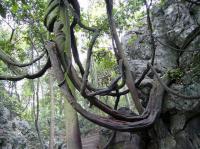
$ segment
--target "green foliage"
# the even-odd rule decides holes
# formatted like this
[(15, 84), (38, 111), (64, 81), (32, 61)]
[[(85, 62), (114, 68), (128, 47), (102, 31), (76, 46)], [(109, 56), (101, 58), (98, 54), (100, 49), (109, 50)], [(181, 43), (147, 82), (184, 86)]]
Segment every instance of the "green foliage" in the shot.
[(96, 62), (104, 68), (107, 69), (113, 68), (116, 64), (114, 56), (112, 52), (108, 50), (104, 49), (106, 48), (102, 48), (94, 52), (94, 54), (93, 54), (95, 62)]
[(132, 37), (128, 39), (128, 44), (129, 46), (133, 45), (133, 44), (136, 40), (137, 39), (137, 35), (134, 34), (131, 36)]
[(10, 110), (11, 110), (12, 113), (15, 113), (20, 116), (22, 113), (21, 113), (23, 109), (23, 107), (20, 103), (16, 98), (9, 98), (7, 95), (7, 98), (3, 100), (4, 104), (4, 106), (8, 108)]
[[(43, 24), (43, 20), (45, 5), (46, 2), (42, 0), (35, 0), (31, 1), (27, 0), (4, 0), (0, 2), (0, 11), (2, 11), (1, 7), (5, 9), (6, 11), (5, 19), (3, 18), (1, 19), (0, 26), (0, 48), (6, 53), (10, 55), (15, 55), (15, 59), (24, 63), (31, 60), (29, 58), (27, 61), (27, 55), (32, 53), (27, 49), (33, 49), (38, 51), (36, 52), (40, 52), (40, 51), (43, 47), (43, 40), (44, 42), (46, 36), (44, 36), (46, 33), (45, 27), (41, 24)], [(2, 15), (1, 12), (0, 15)]]
[(98, 25), (98, 29), (99, 28), (105, 32), (107, 32), (108, 34), (109, 30), (109, 26), (107, 16), (104, 16), (104, 15), (100, 17), (95, 19), (96, 25), (97, 27)]
[(27, 21), (31, 19), (37, 20), (40, 19), (42, 21), (44, 13), (45, 5), (45, 1), (41, 0), (33, 0), (30, 2), (27, 0), (17, 0), (19, 1), (11, 0), (3, 0), (1, 4), (2, 8), (3, 8), (7, 10), (7, 14), (5, 15), (5, 11), (3, 11), (4, 13), (5, 18), (6, 16), (7, 15), (12, 15), (14, 20), (20, 24), (21, 23), (26, 23), (21, 21)]
[(24, 98), (28, 98), (32, 96), (33, 92), (33, 82), (28, 80), (26, 80), (22, 86), (23, 90), (22, 95)]
[(17, 12), (19, 8), (18, 4), (16, 3), (18, 2), (14, 2), (11, 8), (11, 9), (13, 13), (17, 13)]
[(21, 115), (21, 110), (22, 112), (23, 107), (16, 96), (15, 95), (11, 95), (5, 88), (2, 82), (0, 82), (0, 104), (7, 108), (8, 109), (13, 113), (20, 115)]
[(166, 4), (166, 0), (160, 0), (158, 4), (160, 6), (158, 7), (162, 7)]
[(117, 23), (118, 28), (121, 30), (126, 30), (132, 28), (138, 21), (139, 20), (144, 16), (144, 13), (140, 11), (139, 11), (141, 7), (143, 4), (143, 0), (131, 0), (124, 2), (120, 3), (120, 4), (119, 8), (115, 9), (114, 10), (114, 16)]
[(143, 11), (137, 11), (136, 13), (135, 11), (134, 18), (136, 22), (136, 26), (138, 27), (140, 27), (144, 26), (144, 20), (143, 19), (145, 15), (145, 12)]
[(168, 78), (171, 80), (179, 80), (183, 77), (184, 73), (182, 69), (180, 68), (175, 68), (177, 69), (172, 69), (167, 72)]
[(5, 72), (7, 69), (6, 65), (0, 60), (0, 73)]

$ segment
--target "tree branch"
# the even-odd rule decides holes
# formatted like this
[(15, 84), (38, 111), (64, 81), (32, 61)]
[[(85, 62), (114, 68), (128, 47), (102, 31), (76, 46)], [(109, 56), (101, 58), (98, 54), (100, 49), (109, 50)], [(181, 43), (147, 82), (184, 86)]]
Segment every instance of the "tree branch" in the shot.
[(126, 83), (128, 87), (134, 102), (135, 102), (136, 108), (140, 114), (143, 110), (143, 107), (139, 100), (137, 90), (136, 92), (135, 83), (135, 78), (133, 78), (133, 74), (131, 73), (129, 69), (128, 62), (125, 57), (124, 52), (120, 43), (119, 38), (117, 34), (115, 23), (112, 15), (113, 1), (114, 0), (105, 0), (106, 4), (108, 18), (109, 20), (109, 24), (111, 31), (112, 36), (115, 42), (117, 48), (119, 52), (120, 59), (122, 59), (124, 64), (125, 69)]
[(46, 53), (46, 51), (45, 51), (39, 56), (35, 59), (30, 62), (26, 63), (23, 64), (19, 62), (7, 54), (2, 50), (0, 48), (0, 60), (1, 60), (9, 65), (20, 67), (24, 67), (29, 66), (41, 59)]
[(16, 76), (0, 76), (0, 80), (16, 81), (19, 81), (25, 78), (29, 79), (33, 79), (41, 77), (46, 71), (47, 69), (51, 67), (50, 60), (49, 58), (46, 63), (42, 69), (37, 72), (33, 74), (30, 74), (26, 73), (28, 74), (23, 74)]
[(94, 34), (89, 46), (88, 53), (87, 53), (86, 68), (85, 73), (84, 73), (82, 81), (81, 89), (80, 93), (83, 94), (84, 94), (88, 78), (90, 66), (91, 64), (91, 60), (92, 50), (96, 40), (99, 35), (99, 31), (96, 31)]

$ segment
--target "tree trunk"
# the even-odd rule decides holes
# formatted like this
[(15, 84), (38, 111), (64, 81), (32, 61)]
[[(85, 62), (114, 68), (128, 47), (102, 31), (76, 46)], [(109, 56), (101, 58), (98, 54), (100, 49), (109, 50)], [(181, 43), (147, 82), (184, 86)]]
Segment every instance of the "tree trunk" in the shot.
[(43, 149), (44, 147), (43, 141), (40, 134), (39, 123), (39, 78), (37, 81), (36, 97), (36, 106), (35, 121), (35, 126), (38, 136), (38, 138), (40, 142), (41, 148)]
[(67, 148), (74, 149), (79, 149), (83, 148), (81, 146), (80, 131), (79, 128), (78, 117), (76, 112), (73, 108), (68, 102), (66, 99), (64, 105), (65, 114), (65, 118), (66, 134), (66, 138)]
[(50, 131), (50, 138), (49, 145), (49, 149), (53, 149), (54, 145), (54, 135), (55, 131), (54, 133), (55, 121), (55, 114), (54, 116), (55, 110), (55, 104), (54, 100), (53, 87), (53, 82), (51, 70), (49, 72), (49, 86), (50, 92), (51, 106), (51, 116)]

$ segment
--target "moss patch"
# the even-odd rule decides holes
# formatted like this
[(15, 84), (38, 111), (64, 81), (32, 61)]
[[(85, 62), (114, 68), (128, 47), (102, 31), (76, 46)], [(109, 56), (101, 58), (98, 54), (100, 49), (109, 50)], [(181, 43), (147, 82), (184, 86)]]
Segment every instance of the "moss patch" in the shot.
[(178, 81), (183, 77), (184, 73), (184, 71), (180, 68), (175, 68), (177, 69), (172, 69), (167, 72), (167, 75), (170, 80), (174, 80)]

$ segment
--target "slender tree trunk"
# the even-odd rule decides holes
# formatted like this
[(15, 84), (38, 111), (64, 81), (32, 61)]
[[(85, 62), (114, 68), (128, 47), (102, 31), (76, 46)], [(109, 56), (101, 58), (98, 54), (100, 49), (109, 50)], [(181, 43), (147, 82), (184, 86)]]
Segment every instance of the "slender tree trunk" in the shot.
[[(35, 127), (38, 137), (38, 141), (39, 139), (41, 149), (45, 148), (44, 147), (43, 141), (40, 134), (39, 125), (39, 83), (40, 81), (38, 77), (37, 82), (36, 91), (35, 88), (34, 82), (32, 79), (32, 83), (33, 99), (33, 116), (35, 123)], [(32, 59), (34, 59), (34, 52), (32, 48)], [(38, 67), (40, 68), (40, 63), (38, 63)], [(32, 67), (32, 74), (33, 72), (33, 65)]]
[(49, 76), (49, 85), (50, 91), (51, 105), (51, 116), (50, 131), (50, 138), (49, 145), (49, 149), (53, 149), (54, 145), (54, 136), (55, 130), (54, 132), (55, 122), (55, 113), (54, 115), (55, 111), (55, 104), (54, 100), (53, 87), (53, 82), (51, 70), (50, 69)]
[(35, 119), (35, 126), (38, 136), (38, 138), (40, 142), (41, 148), (43, 149), (44, 147), (43, 141), (40, 134), (39, 123), (39, 81), (41, 80), (37, 79), (37, 83), (36, 96), (36, 111), (35, 116), (36, 114)]

